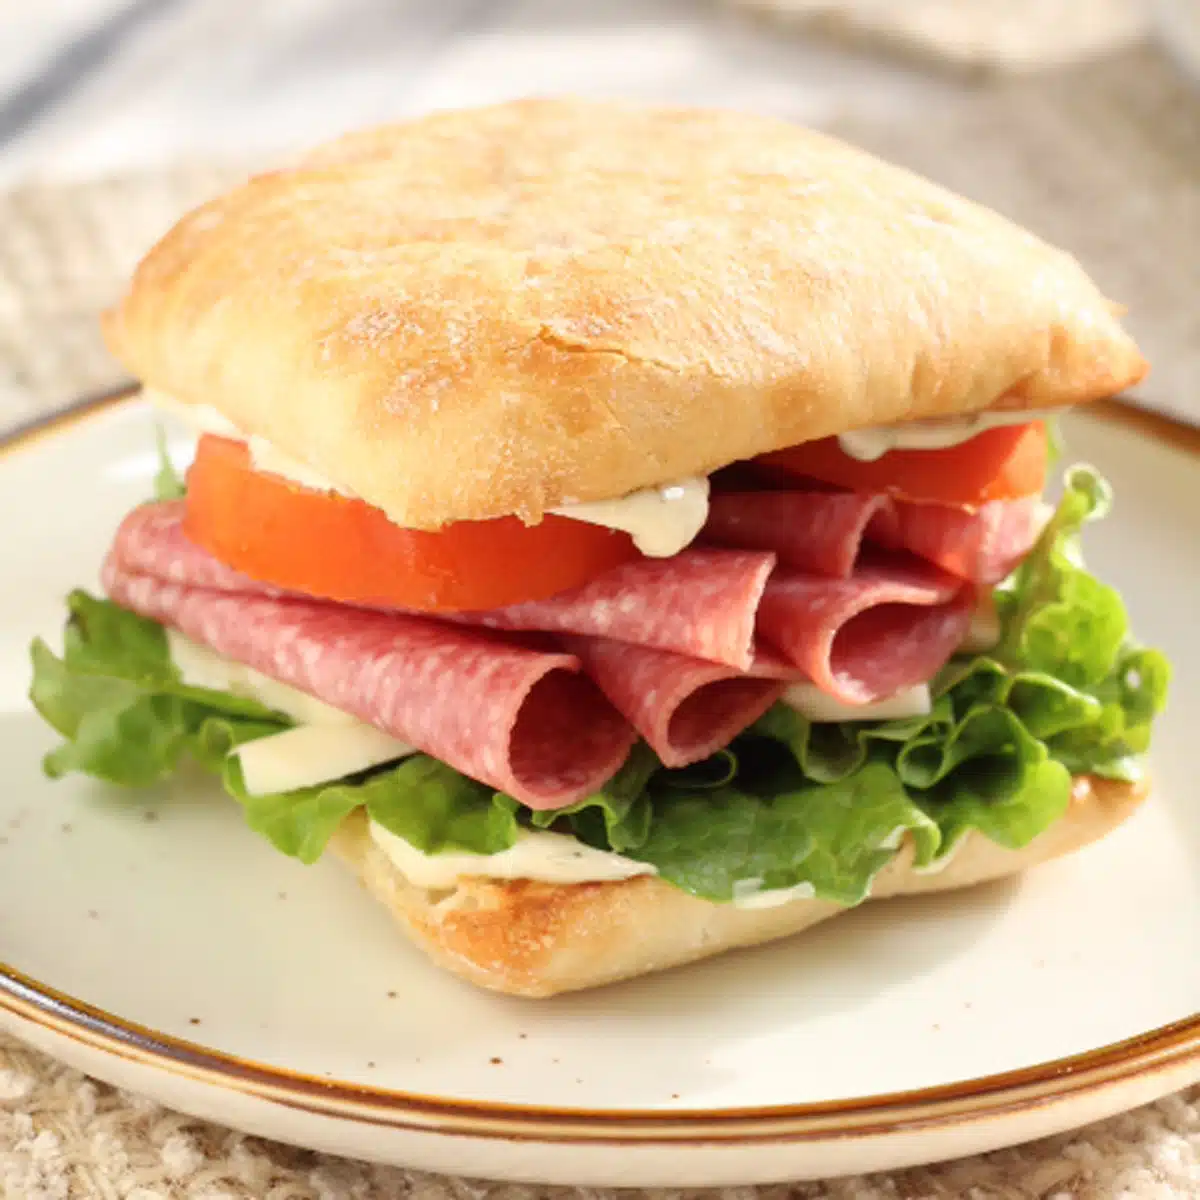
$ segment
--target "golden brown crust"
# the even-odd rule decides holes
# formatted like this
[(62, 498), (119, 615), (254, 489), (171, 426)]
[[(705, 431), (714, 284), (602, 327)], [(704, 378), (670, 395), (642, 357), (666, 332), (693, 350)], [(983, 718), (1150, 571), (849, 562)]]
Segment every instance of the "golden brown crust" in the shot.
[[(437, 892), (412, 886), (370, 838), (365, 817), (356, 813), (338, 830), (332, 846), (355, 869), (367, 890), (385, 905), (416, 944), (443, 967), (482, 987), (533, 998), (602, 985), (793, 934), (844, 910), (834, 903), (802, 899), (769, 909), (741, 909), (700, 900), (649, 876), (616, 883), (565, 885), (463, 878), (455, 888)], [(907, 844), (875, 880), (873, 899), (959, 888), (1006, 876), (1078, 849), (1106, 835), (1127, 818), (1147, 796), (1147, 787), (1088, 777), (1075, 778), (1069, 812), (1024, 850), (1008, 851), (978, 834), (969, 834), (941, 872), (917, 873), (911, 867), (912, 846)]]
[(206, 404), (414, 528), (517, 512), (529, 520), (564, 502), (604, 498), (716, 468), (733, 460), (852, 428), (993, 406), (1057, 406), (1111, 395), (1141, 378), (1146, 366), (1107, 302), (1073, 259), (982, 208), (834, 140), (780, 121), (741, 114), (556, 100), (520, 102), (433, 117), (346, 137), (288, 169), (265, 175), (187, 215), (150, 253), (104, 327), (111, 350), (147, 384), (186, 402)]

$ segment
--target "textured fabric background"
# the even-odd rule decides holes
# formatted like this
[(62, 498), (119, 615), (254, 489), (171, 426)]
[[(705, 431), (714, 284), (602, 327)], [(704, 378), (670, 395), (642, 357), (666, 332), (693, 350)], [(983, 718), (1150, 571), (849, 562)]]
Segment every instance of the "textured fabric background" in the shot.
[[(844, 123), (841, 133), (998, 207), (1075, 250), (1111, 291), (1133, 307), (1132, 323), (1156, 366), (1143, 400), (1200, 422), (1200, 304), (1200, 114), (1179, 78), (1152, 53), (1136, 50), (1020, 84), (991, 86), (922, 128)], [(426, 1200), (549, 1200), (586, 1194), (436, 1178), (346, 1162), (262, 1142), (179, 1116), (85, 1078), (0, 1037), (0, 1196), (5, 1200), (146, 1200), (178, 1196), (203, 1200), (380, 1200), (413, 1196)], [(28, 186), (0, 196), (0, 428), (12, 427), (123, 378), (100, 344), (95, 318), (138, 256), (182, 209), (242, 173), (235, 166), (189, 165), (173, 170), (64, 187)], [(1164, 1200), (1200, 1196), (1200, 1088), (1074, 1134), (994, 1155), (893, 1175), (778, 1188), (725, 1190), (711, 1200), (1127, 1200)]]
[(291, 1200), (644, 1200), (1173, 1200), (1200, 1195), (1200, 1089), (1068, 1135), (993, 1155), (885, 1176), (857, 1177), (821, 1183), (692, 1192), (644, 1193), (595, 1189), (543, 1188), (452, 1179), (334, 1159), (246, 1137), (166, 1111), (138, 1097), (126, 1096), (0, 1038), (0, 1196), (5, 1200)]
[(987, 0), (803, 0), (731, 0), (740, 7), (833, 36), (915, 54), (935, 63), (970, 69), (1024, 72), (1076, 62), (1133, 44), (1145, 31), (1149, 10), (1142, 0)]

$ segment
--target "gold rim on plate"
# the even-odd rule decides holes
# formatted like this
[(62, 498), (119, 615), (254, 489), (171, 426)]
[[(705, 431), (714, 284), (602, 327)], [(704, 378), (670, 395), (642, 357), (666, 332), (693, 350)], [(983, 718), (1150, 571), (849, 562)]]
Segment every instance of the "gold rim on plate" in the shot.
[[(673, 1144), (818, 1141), (833, 1136), (870, 1137), (932, 1129), (1040, 1108), (1101, 1091), (1135, 1077), (1152, 1078), (1200, 1063), (1200, 1013), (1127, 1040), (1021, 1069), (928, 1088), (835, 1101), (751, 1108), (657, 1110), (561, 1108), (454, 1100), (321, 1078), (243, 1059), (142, 1026), (67, 995), (0, 961), (0, 1010), (43, 1030), (114, 1057), (307, 1112), (392, 1128), (540, 1142)], [(1200, 458), (1200, 429), (1116, 399), (1089, 404), (1088, 414)], [(22, 448), (136, 397), (136, 386), (83, 400), (60, 413), (25, 426), (0, 439), (0, 453)]]

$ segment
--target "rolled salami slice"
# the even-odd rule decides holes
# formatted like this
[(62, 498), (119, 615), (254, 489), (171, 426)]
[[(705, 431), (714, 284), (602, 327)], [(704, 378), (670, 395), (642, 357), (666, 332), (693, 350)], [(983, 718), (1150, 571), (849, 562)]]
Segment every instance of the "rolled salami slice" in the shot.
[(842, 578), (849, 576), (858, 557), (867, 527), (875, 515), (893, 504), (887, 496), (846, 492), (805, 490), (714, 494), (710, 500), (709, 517), (704, 529), (705, 538), (722, 545), (773, 552), (782, 566), (825, 576)]
[(373, 612), (314, 600), (225, 593), (126, 572), (112, 555), (102, 574), (105, 588), (116, 603), (177, 630), (222, 655), (342, 709), (538, 810), (568, 805), (592, 793), (620, 767), (635, 740), (634, 730), (579, 669), (579, 661), (569, 653), (547, 652), (513, 644), (498, 634), (450, 625), (433, 619)]
[(788, 671), (773, 656), (764, 656), (762, 676), (656, 649), (603, 638), (566, 635), (563, 641), (611, 702), (630, 721), (667, 767), (679, 767), (704, 759), (727, 744), (768, 709), (785, 690)]
[(848, 579), (833, 579), (778, 569), (768, 584), (759, 612), (758, 632), (827, 693), (850, 704), (871, 702), (930, 679), (948, 660), (968, 632), (974, 601), (973, 589), (955, 577), (915, 558), (877, 552), (865, 556)]
[(965, 580), (990, 585), (1000, 581), (1025, 557), (1040, 534), (1051, 509), (1038, 497), (990, 502), (975, 510), (951, 506), (897, 501), (887, 496), (823, 490), (714, 494), (703, 536), (720, 545), (773, 552), (781, 566), (835, 578), (849, 578), (866, 544), (893, 550), (906, 550)]
[(546, 599), (485, 612), (455, 614), (453, 619), (497, 629), (530, 630), (599, 636), (746, 669), (753, 663), (755, 614), (775, 561), (774, 554), (740, 550), (689, 549), (669, 558), (648, 558), (613, 568), (580, 588)]
[(948, 506), (927, 504), (895, 503), (890, 510), (882, 509), (872, 516), (865, 535), (870, 542), (886, 548), (907, 550), (961, 578), (990, 586), (1002, 580), (1024, 559), (1034, 545), (1053, 510), (1039, 495), (1020, 499), (988, 502), (975, 511)]

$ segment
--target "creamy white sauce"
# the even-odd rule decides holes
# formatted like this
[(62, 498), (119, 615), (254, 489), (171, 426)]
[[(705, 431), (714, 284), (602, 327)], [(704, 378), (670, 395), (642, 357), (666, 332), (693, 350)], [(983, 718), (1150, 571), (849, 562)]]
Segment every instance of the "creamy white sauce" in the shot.
[(887, 426), (880, 426), (844, 432), (838, 436), (840, 447), (848, 455), (861, 461), (876, 461), (892, 450), (934, 450), (956, 446), (989, 429), (1007, 425), (1022, 424), (1054, 416), (1059, 410), (1029, 410), (989, 410), (967, 415), (914, 421)]
[(276, 475), (305, 487), (320, 491), (333, 492), (353, 498), (353, 493), (331, 482), (310, 466), (274, 446), (265, 439), (254, 435), (248, 436), (212, 405), (184, 404), (160, 392), (147, 389), (144, 393), (153, 404), (184, 422), (199, 433), (208, 433), (244, 442), (248, 445), (251, 463), (256, 470)]
[[(709, 483), (706, 477), (697, 477), (658, 487), (643, 489), (618, 499), (565, 505), (550, 510), (557, 515), (630, 533), (637, 548), (649, 557), (670, 557), (692, 543), (708, 517)], [(160, 392), (147, 389), (144, 394), (156, 405), (199, 431), (246, 442), (254, 468), (315, 490), (333, 492), (353, 498), (354, 493), (329, 481), (312, 467), (278, 449), (261, 437), (246, 434), (210, 405), (184, 404)]]
[(898, 719), (929, 714), (933, 709), (928, 684), (919, 684), (874, 702), (863, 704), (848, 704), (825, 693), (812, 683), (801, 681), (788, 686), (781, 699), (785, 703), (813, 723)]
[(588, 502), (562, 506), (551, 510), (558, 515), (627, 532), (640, 552), (651, 557), (671, 557), (693, 542), (707, 520), (709, 504), (709, 480), (704, 477), (693, 477), (665, 486), (643, 489), (616, 500)]
[(508, 880), (525, 879), (561, 884), (617, 881), (657, 873), (651, 865), (593, 848), (570, 836), (546, 831), (522, 831), (514, 845), (503, 851), (489, 855), (460, 852), (427, 854), (372, 820), (369, 826), (371, 838), (401, 873), (416, 886), (433, 889), (452, 888), (461, 877), (479, 877)]

